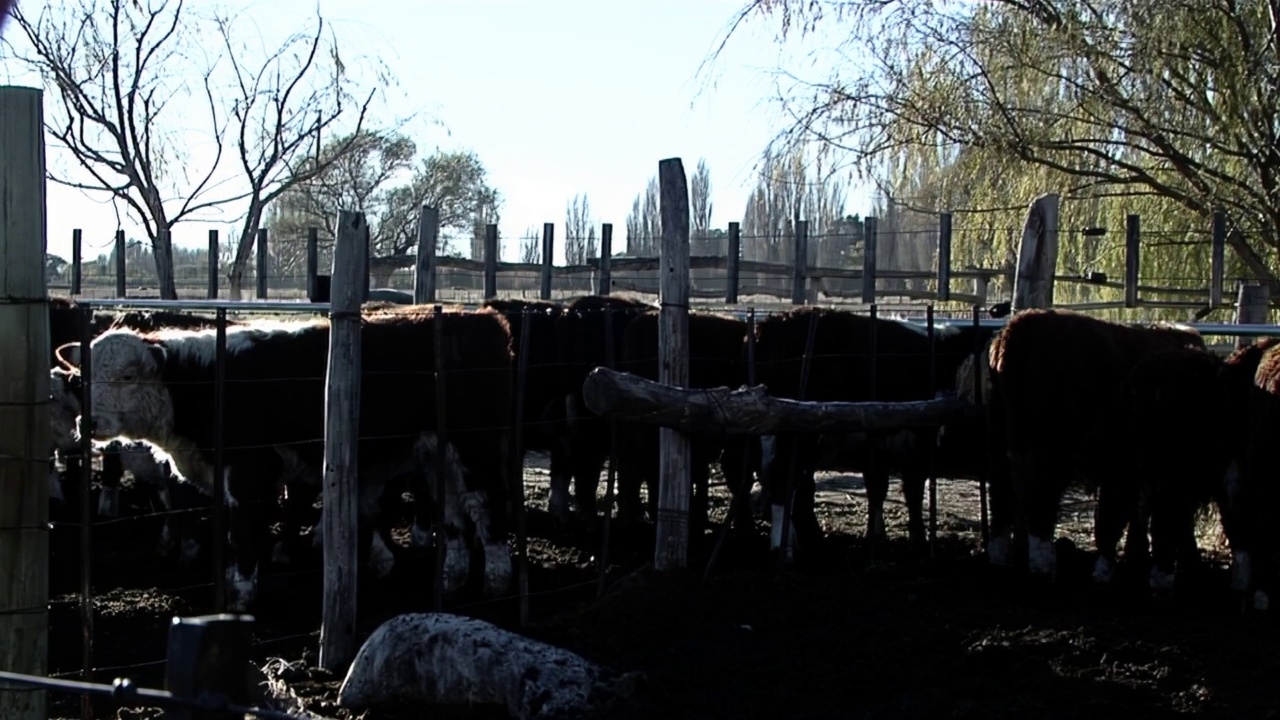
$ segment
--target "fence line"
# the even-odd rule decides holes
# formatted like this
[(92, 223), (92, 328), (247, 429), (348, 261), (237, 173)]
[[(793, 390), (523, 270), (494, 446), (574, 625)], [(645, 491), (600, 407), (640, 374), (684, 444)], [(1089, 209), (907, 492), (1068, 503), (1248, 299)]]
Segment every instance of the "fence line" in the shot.
[[(896, 299), (905, 304), (933, 303), (953, 307), (987, 304), (991, 298), (1007, 296), (1017, 270), (1012, 267), (956, 267), (952, 251), (954, 231), (951, 212), (940, 212), (933, 244), (934, 270), (880, 268), (899, 238), (922, 235), (919, 231), (879, 234), (876, 217), (865, 217), (861, 234), (810, 235), (808, 221), (798, 221), (792, 237), (742, 236), (740, 223), (730, 223), (721, 252), (690, 256), (690, 299), (725, 303), (860, 304)], [(539, 263), (501, 261), (496, 225), (486, 225), (482, 260), (435, 255), (439, 216), (426, 208), (420, 220), (418, 254), (367, 260), (370, 273), (382, 285), (411, 293), (417, 302), (475, 302), (496, 297), (554, 299), (574, 295), (626, 292), (657, 295), (659, 258), (614, 254), (612, 224), (602, 224), (600, 255), (576, 264), (555, 266), (548, 251), (554, 240), (554, 223), (544, 225)], [(1139, 215), (1129, 215), (1124, 245), (1125, 269), (1118, 279), (1099, 272), (1054, 274), (1054, 283), (1075, 285), (1085, 300), (1057, 305), (1082, 310), (1224, 308), (1227, 219), (1224, 211), (1215, 211), (1209, 228), (1210, 266), (1204, 277), (1161, 278), (1142, 275), (1142, 250), (1171, 244), (1153, 239), (1169, 235), (1185, 236), (1187, 232), (1142, 231)], [(329, 276), (318, 273), (321, 251), (333, 242), (320, 239), (318, 228), (309, 228), (306, 240), (306, 269), (303, 274), (272, 274), (272, 249), (278, 241), (265, 228), (257, 234), (256, 264), (246, 269), (245, 292), (256, 284), (255, 298), (327, 300)], [(74, 295), (128, 297), (130, 284), (123, 231), (117, 232), (113, 276), (85, 275), (81, 247), (82, 231), (74, 230), (69, 283), (51, 286)], [(211, 230), (207, 280), (203, 288), (183, 282), (179, 295), (203, 295), (211, 300), (226, 295), (218, 280), (224, 269), (219, 260), (217, 232)], [(767, 240), (786, 257), (765, 260), (749, 258), (750, 240)], [(705, 252), (722, 239), (714, 236), (694, 243), (695, 250)], [(149, 276), (134, 279), (155, 284), (154, 271), (148, 268)], [(1085, 237), (1097, 236), (1097, 229), (1081, 230)]]

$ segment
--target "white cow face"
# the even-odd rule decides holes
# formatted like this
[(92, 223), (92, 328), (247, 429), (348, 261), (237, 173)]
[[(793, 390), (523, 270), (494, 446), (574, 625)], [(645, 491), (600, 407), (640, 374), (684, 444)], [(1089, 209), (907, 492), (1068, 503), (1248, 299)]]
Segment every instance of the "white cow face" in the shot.
[(81, 408), (78, 396), (74, 392), (70, 384), (76, 380), (68, 371), (61, 368), (50, 370), (50, 383), (51, 399), (50, 416), (53, 444), (55, 449), (61, 452), (69, 452), (79, 447), (78, 418)]
[(93, 436), (103, 440), (120, 436), (162, 443), (168, 436), (173, 425), (174, 412), (171, 395), (162, 383), (161, 370), (166, 354), (160, 345), (150, 342), (127, 330), (105, 332), (94, 340), (91, 347)]

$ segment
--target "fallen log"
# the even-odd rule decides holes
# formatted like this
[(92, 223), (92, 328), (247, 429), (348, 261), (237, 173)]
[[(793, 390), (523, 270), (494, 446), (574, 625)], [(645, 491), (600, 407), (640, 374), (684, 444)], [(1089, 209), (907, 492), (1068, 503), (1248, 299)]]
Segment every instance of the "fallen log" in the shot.
[(597, 366), (584, 382), (584, 403), (598, 416), (674, 428), (689, 433), (705, 435), (767, 435), (783, 433), (825, 433), (934, 427), (978, 414), (978, 408), (970, 402), (954, 398), (896, 402), (799, 401), (768, 396), (766, 386), (731, 388), (689, 389), (669, 386), (628, 373)]

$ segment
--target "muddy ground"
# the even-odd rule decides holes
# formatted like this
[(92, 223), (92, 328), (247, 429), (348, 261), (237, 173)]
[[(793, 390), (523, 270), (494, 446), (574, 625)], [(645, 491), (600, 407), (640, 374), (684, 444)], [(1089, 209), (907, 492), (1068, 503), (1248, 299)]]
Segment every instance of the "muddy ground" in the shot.
[[(979, 555), (976, 483), (941, 480), (938, 537), (933, 560), (914, 561), (905, 544), (906, 512), (894, 485), (887, 518), (891, 540), (872, 554), (862, 541), (866, 507), (858, 475), (821, 475), (819, 513), (829, 538), (819, 557), (780, 576), (765, 559), (764, 533), (753, 545), (731, 544), (712, 579), (700, 578), (715, 535), (693, 538), (690, 573), (663, 580), (642, 567), (652, 554), (652, 534), (615, 532), (606, 592), (597, 598), (598, 536), (560, 534), (544, 512), (547, 489), (546, 460), (531, 455), (526, 484), (530, 507), (530, 634), (622, 670), (642, 670), (648, 679), (641, 700), (609, 717), (736, 718), (1034, 718), (1126, 717), (1272, 718), (1280, 711), (1280, 633), (1266, 616), (1241, 616), (1222, 567), (1215, 562), (1173, 599), (1155, 603), (1141, 593), (1091, 587), (1088, 557), (1071, 546), (1090, 548), (1091, 504), (1074, 497), (1061, 525), (1062, 578), (1055, 587), (1028, 586), (993, 574)], [(203, 557), (195, 569), (181, 571), (148, 555), (159, 527), (156, 520), (119, 522), (94, 529), (95, 681), (126, 675), (147, 686), (162, 685), (167, 626), (171, 616), (210, 610), (212, 565)], [(313, 669), (322, 591), (317, 552), (263, 577), (262, 605), (257, 611), (255, 661), (285, 679), (307, 709), (325, 718), (355, 718), (333, 704), (339, 680)], [(76, 588), (76, 530), (57, 527), (54, 534), (49, 672), (74, 675), (80, 664), (81, 634)], [(405, 549), (391, 578), (361, 593), (363, 631), (398, 613), (430, 609), (431, 558), (413, 556)], [(518, 603), (461, 598), (447, 609), (515, 628)], [(162, 711), (120, 709), (104, 701), (96, 705), (97, 717), (160, 717)], [(51, 694), (51, 716), (78, 717), (78, 699)], [(451, 717), (420, 709), (417, 713), (365, 714), (364, 720)], [(1210, 531), (1202, 544), (1211, 560), (1220, 560), (1220, 539)], [(728, 494), (713, 492), (713, 518), (723, 518)], [(490, 717), (473, 709), (466, 717)]]

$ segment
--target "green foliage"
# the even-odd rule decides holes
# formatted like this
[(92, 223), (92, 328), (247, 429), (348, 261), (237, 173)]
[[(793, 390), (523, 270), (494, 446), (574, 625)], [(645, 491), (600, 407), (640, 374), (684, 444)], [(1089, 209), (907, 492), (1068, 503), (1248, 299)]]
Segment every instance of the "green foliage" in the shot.
[[(1027, 204), (1042, 192), (1062, 194), (1060, 274), (1103, 272), (1116, 279), (1122, 275), (1125, 215), (1143, 216), (1142, 282), (1157, 285), (1207, 286), (1210, 216), (1214, 208), (1226, 208), (1234, 230), (1226, 276), (1253, 275), (1278, 287), (1274, 268), (1280, 241), (1280, 141), (1280, 65), (1269, 4), (1260, 0), (1062, 0), (1058, 2), (935, 3), (930, 0), (755, 0), (743, 14), (768, 18), (786, 35), (817, 37), (819, 30), (835, 30), (840, 60), (829, 79), (798, 82), (779, 96), (797, 122), (777, 139), (785, 147), (815, 142), (884, 185), (887, 194), (920, 211), (955, 210), (955, 265), (1007, 266), (1012, 259)], [(1058, 284), (1058, 301), (1119, 300), (1118, 291)], [(1108, 228), (1102, 240), (1084, 239), (1079, 231), (1088, 225)]]

